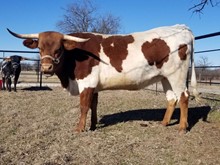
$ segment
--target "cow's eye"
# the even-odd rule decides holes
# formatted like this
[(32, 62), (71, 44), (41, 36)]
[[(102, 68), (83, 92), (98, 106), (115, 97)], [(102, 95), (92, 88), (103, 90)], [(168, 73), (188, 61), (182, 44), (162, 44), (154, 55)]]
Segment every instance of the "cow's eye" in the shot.
[(38, 48), (42, 53), (43, 49), (42, 48), (38, 47)]

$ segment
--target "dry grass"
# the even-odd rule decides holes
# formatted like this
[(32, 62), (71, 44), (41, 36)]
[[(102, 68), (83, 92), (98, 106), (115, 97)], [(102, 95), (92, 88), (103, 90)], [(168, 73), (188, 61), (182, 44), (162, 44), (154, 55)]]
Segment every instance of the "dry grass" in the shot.
[[(33, 71), (22, 71), (19, 77), (19, 82), (22, 83), (35, 83), (40, 81), (40, 76), (37, 72)], [(60, 82), (57, 76), (53, 76), (49, 78), (48, 78), (44, 75), (42, 75), (42, 82), (46, 83), (50, 82), (48, 83), (60, 83)]]
[[(165, 111), (165, 97), (163, 93), (159, 93), (155, 96), (155, 92), (149, 90), (133, 91), (109, 91), (101, 92), (99, 96), (98, 114), (99, 118), (98, 130), (91, 132), (90, 130), (80, 134), (76, 134), (72, 131), (78, 121), (79, 113), (79, 97), (70, 97), (68, 93), (59, 88), (40, 90), (34, 90), (34, 88), (28, 89), (19, 89), (17, 93), (11, 92), (0, 91), (0, 121), (1, 125), (0, 130), (0, 164), (4, 165), (15, 164), (36, 164), (43, 165), (74, 164), (97, 165), (102, 164), (111, 165), (128, 165), (132, 164), (139, 165), (154, 164), (152, 165), (171, 164), (185, 165), (192, 164), (220, 164), (220, 114), (220, 95), (204, 95), (202, 96), (210, 99), (203, 101), (203, 104), (197, 105), (194, 101), (190, 101), (189, 120), (189, 126), (190, 130), (185, 136), (180, 136), (177, 130), (178, 124), (179, 112), (177, 108), (173, 117), (171, 125), (167, 127), (163, 127), (158, 124), (162, 118)], [(206, 118), (210, 122), (203, 122)], [(88, 116), (88, 126), (90, 122)]]

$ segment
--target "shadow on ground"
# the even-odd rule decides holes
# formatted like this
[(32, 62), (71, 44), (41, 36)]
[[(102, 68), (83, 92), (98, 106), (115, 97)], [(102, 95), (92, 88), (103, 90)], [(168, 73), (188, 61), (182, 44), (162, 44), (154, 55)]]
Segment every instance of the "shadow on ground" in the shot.
[[(166, 109), (139, 109), (137, 110), (129, 110), (129, 111), (112, 114), (102, 116), (99, 122), (102, 126), (100, 127), (105, 127), (117, 124), (118, 123), (132, 121), (138, 121), (136, 120), (145, 121), (162, 121), (163, 117), (165, 113)], [(208, 115), (211, 110), (211, 107), (209, 106), (203, 106), (201, 107), (197, 107), (189, 108), (188, 117), (188, 123), (189, 125), (188, 130), (192, 130), (191, 129), (200, 119), (204, 121), (208, 121), (207, 120)], [(169, 126), (174, 125), (179, 123), (180, 114), (180, 110), (178, 107), (174, 112), (172, 119), (176, 119), (177, 121), (174, 123), (169, 124)]]
[(46, 86), (47, 87), (29, 87), (21, 89), (21, 90), (34, 91), (52, 91), (52, 89)]

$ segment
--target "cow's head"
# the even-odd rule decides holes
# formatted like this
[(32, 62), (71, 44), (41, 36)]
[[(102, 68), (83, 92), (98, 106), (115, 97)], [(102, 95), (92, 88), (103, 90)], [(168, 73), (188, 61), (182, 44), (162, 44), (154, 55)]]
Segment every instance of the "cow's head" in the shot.
[(13, 32), (8, 29), (9, 33), (18, 38), (25, 39), (23, 42), (24, 46), (25, 46), (32, 49), (37, 48), (39, 48), (40, 52), (41, 66), (41, 71), (47, 74), (54, 74), (59, 68), (61, 62), (62, 62), (63, 58), (63, 54), (65, 49), (67, 50), (71, 50), (75, 48), (77, 43), (80, 42), (85, 42), (89, 40), (72, 36), (50, 31), (36, 34), (18, 34)]

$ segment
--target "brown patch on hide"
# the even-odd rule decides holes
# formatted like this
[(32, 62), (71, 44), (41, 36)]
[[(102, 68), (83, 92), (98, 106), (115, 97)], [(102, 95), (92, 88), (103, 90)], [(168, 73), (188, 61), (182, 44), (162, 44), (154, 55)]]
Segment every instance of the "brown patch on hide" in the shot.
[(164, 40), (158, 39), (153, 39), (152, 42), (150, 42), (146, 41), (142, 46), (142, 51), (150, 66), (155, 65), (156, 65), (157, 68), (161, 68), (165, 62), (167, 62), (169, 58), (170, 49), (166, 42)]
[(122, 64), (123, 60), (125, 60), (128, 54), (128, 50), (127, 49), (129, 44), (134, 42), (134, 40), (133, 36), (129, 35), (130, 36), (112, 36), (105, 39), (102, 43), (103, 49), (105, 54), (109, 57), (111, 65), (119, 72), (122, 72), (123, 68), (122, 69)]

